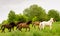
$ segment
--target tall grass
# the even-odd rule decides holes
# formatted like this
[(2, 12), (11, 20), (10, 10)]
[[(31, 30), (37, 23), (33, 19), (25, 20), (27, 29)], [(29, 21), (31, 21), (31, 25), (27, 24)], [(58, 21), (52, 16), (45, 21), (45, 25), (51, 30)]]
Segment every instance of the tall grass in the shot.
[(60, 22), (57, 22), (53, 23), (53, 24), (52, 28), (53, 26), (52, 30), (49, 30), (49, 27), (45, 27), (45, 29), (43, 30), (39, 30), (37, 27), (35, 28), (30, 25), (30, 29), (31, 27), (30, 31), (25, 32), (25, 29), (22, 29), (22, 32), (18, 30), (12, 31), (13, 32), (8, 32), (7, 28), (5, 31), (5, 33), (1, 33), (1, 29), (0, 32), (0, 36), (60, 36)]

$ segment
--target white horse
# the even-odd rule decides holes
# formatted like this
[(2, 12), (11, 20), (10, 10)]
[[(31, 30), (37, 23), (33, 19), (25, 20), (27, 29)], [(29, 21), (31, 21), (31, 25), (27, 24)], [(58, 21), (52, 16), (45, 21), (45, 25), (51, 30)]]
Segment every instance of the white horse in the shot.
[(52, 27), (52, 23), (54, 22), (54, 18), (52, 18), (48, 21), (46, 21), (40, 22), (39, 27), (41, 31), (42, 28), (43, 30), (45, 26), (49, 26), (51, 31)]

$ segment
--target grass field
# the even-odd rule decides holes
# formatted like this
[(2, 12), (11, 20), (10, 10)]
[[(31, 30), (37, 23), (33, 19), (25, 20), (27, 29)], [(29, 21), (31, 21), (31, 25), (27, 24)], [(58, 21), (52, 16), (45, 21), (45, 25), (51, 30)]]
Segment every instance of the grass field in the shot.
[(5, 31), (5, 33), (1, 33), (1, 29), (0, 32), (0, 36), (60, 36), (60, 22), (57, 22), (53, 23), (53, 24), (52, 28), (53, 26), (52, 30), (49, 30), (49, 27), (45, 27), (45, 29), (43, 30), (39, 30), (36, 26), (36, 29), (33, 29), (35, 28), (30, 25), (30, 29), (31, 27), (30, 31), (25, 32), (25, 28), (24, 30), (23, 28), (21, 33), (19, 30), (15, 30), (11, 32), (8, 32), (7, 28)]

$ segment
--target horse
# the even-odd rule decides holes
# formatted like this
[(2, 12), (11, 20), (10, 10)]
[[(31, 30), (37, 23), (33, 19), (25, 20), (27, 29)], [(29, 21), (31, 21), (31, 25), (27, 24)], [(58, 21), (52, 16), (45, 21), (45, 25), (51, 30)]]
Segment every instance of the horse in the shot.
[(55, 18), (52, 18), (48, 21), (44, 21), (40, 22), (39, 26), (40, 30), (45, 28), (45, 26), (49, 26), (51, 31), (52, 27), (52, 25), (55, 20), (53, 19)]
[[(21, 21), (19, 21), (16, 23), (16, 27), (17, 26), (21, 23), (25, 23)], [(16, 29), (17, 31), (18, 26)]]
[(32, 28), (34, 26), (35, 29), (35, 26), (38, 26), (39, 29), (39, 25), (40, 21), (34, 21), (36, 22), (32, 22)]
[(11, 31), (12, 26), (8, 24), (5, 24), (1, 26), (2, 32), (6, 32), (4, 31), (6, 27), (9, 31), (10, 33)]
[(33, 21), (29, 21), (27, 22), (26, 22), (18, 24), (16, 29), (20, 30), (20, 32), (22, 28), (26, 28), (26, 32), (28, 27), (29, 31), (30, 31), (30, 27), (29, 26), (32, 22)]
[(9, 25), (11, 25), (14, 32), (14, 26), (16, 26), (15, 22), (10, 22)]
[(8, 24), (5, 24), (1, 26), (2, 32), (6, 32), (4, 31), (6, 27), (9, 31), (10, 33), (12, 28), (14, 31), (14, 26), (16, 26), (14, 22), (12, 22)]

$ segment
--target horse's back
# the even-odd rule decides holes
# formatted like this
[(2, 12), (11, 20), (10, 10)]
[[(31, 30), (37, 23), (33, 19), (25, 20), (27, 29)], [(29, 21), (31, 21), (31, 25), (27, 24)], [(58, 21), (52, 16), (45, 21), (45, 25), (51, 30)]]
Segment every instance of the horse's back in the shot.
[(7, 24), (5, 24), (0, 27), (8, 28), (11, 28), (11, 25)]
[(25, 28), (29, 26), (25, 23), (21, 23), (17, 25), (17, 27), (21, 27)]

